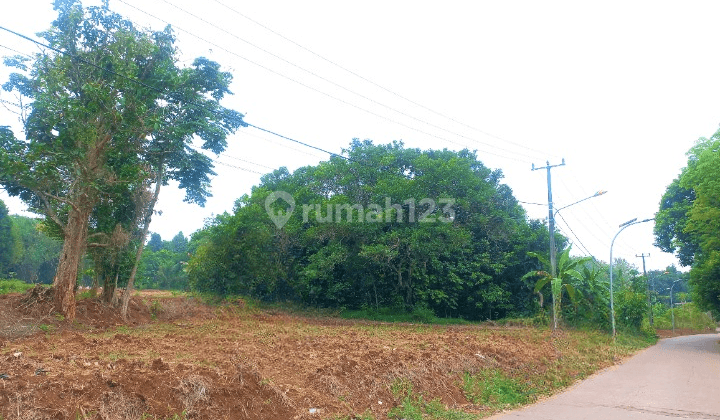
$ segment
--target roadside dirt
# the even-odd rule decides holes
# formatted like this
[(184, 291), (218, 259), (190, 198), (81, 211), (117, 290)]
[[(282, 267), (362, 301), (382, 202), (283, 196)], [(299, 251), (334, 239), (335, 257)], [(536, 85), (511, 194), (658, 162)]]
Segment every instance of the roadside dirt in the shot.
[(658, 338), (667, 338), (681, 336), (701, 334), (705, 334), (715, 332), (712, 330), (696, 330), (685, 328), (676, 328), (674, 332), (672, 329), (657, 329), (656, 331)]
[(408, 380), (417, 394), (469, 412), (489, 414), (489, 409), (469, 403), (460, 388), (461, 374), (495, 367), (520, 378), (527, 372), (543, 371), (559, 361), (568, 351), (562, 337), (545, 330), (472, 326), (436, 327), (413, 325), (395, 325), (324, 318), (303, 318), (290, 315), (246, 310), (241, 300), (223, 308), (210, 308), (191, 299), (148, 292), (132, 298), (129, 321), (123, 323), (117, 309), (92, 299), (78, 301), (77, 319), (71, 324), (55, 314), (50, 301), (31, 294), (0, 296), (0, 419), (214, 419), (313, 419), (372, 414), (376, 419), (386, 418), (388, 410), (400, 403), (390, 390), (397, 381)]

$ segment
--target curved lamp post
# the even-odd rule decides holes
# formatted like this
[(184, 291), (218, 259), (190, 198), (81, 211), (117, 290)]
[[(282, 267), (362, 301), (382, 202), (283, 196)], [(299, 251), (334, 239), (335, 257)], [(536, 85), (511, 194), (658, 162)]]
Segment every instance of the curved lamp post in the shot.
[(610, 284), (610, 306), (611, 314), (612, 330), (613, 340), (615, 343), (616, 331), (615, 315), (614, 306), (613, 279), (613, 249), (614, 241), (622, 231), (628, 227), (636, 224), (648, 222), (654, 220), (653, 218), (645, 219), (641, 221), (637, 221), (637, 217), (619, 225), (620, 229), (614, 237), (611, 243), (610, 252), (609, 274)]
[[(551, 208), (549, 224), (550, 232), (550, 254), (551, 274), (552, 278), (555, 278), (557, 269), (556, 248), (554, 238), (554, 217), (562, 210), (569, 207), (589, 199), (605, 194), (608, 191), (601, 190), (590, 196), (582, 199), (557, 209), (553, 213)], [(555, 294), (551, 292), (552, 297), (553, 323), (553, 330), (557, 329), (556, 309)]]

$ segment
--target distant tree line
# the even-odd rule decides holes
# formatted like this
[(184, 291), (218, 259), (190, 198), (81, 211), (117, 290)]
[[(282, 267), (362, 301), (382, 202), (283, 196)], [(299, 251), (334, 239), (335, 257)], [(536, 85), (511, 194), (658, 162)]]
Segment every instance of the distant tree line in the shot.
[(180, 231), (171, 241), (164, 241), (159, 234), (153, 232), (144, 252), (140, 263), (137, 283), (137, 287), (143, 289), (188, 290), (187, 275), (184, 268), (189, 259), (188, 248), (188, 239)]
[(60, 251), (62, 247), (62, 242), (51, 238), (42, 232), (42, 225), (39, 219), (16, 215), (10, 215), (4, 203), (0, 200), (0, 278), (14, 278), (22, 280), (27, 283), (51, 284), (58, 264)]

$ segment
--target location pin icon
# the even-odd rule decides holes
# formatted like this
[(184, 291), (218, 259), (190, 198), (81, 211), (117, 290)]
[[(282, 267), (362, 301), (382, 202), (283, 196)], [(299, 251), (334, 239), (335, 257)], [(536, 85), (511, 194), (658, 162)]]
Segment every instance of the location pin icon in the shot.
[[(295, 202), (292, 196), (288, 193), (284, 191), (275, 191), (268, 196), (265, 201), (265, 208), (267, 213), (278, 229), (281, 229), (287, 222), (291, 216), (295, 208)], [(273, 203), (281, 199), (288, 203), (291, 207), (286, 211), (279, 211), (275, 212), (272, 207)]]

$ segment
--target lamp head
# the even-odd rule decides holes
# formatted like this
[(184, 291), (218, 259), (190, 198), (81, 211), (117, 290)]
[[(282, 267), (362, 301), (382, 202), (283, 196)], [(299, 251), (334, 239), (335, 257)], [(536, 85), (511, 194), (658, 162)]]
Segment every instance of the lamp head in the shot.
[(636, 219), (638, 218), (634, 218), (630, 220), (619, 225), (619, 227), (623, 227), (631, 224), (638, 220)]

